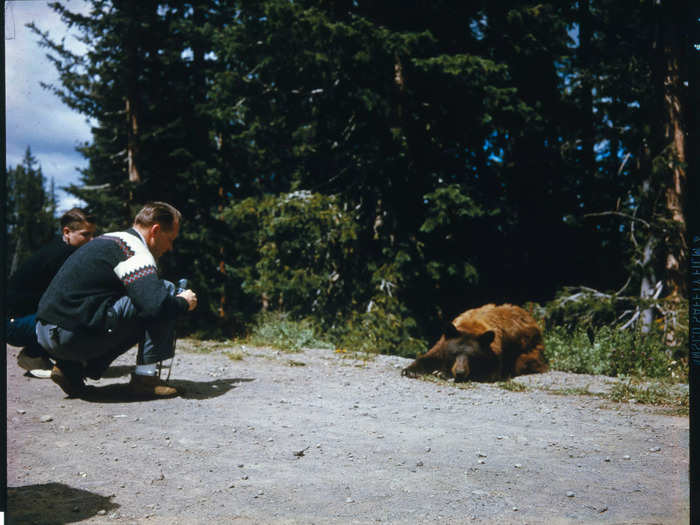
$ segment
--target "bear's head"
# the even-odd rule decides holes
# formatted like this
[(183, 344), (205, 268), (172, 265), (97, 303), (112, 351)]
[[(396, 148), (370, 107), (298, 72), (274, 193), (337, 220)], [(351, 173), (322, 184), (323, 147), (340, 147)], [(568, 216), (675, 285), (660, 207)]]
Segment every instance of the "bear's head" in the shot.
[(490, 346), (496, 335), (491, 329), (477, 335), (459, 330), (451, 323), (449, 323), (440, 339), (427, 353), (417, 358), (413, 363), (403, 370), (402, 374), (410, 376), (428, 373), (438, 370), (447, 376), (451, 376), (457, 381), (463, 381), (475, 377), (480, 379), (486, 369), (491, 370), (494, 356)]

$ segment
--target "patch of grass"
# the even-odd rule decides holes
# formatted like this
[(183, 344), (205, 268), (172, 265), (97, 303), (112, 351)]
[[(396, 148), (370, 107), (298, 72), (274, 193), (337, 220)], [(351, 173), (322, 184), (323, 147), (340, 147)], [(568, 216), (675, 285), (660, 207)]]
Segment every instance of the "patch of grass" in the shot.
[(632, 401), (640, 404), (672, 406), (676, 409), (687, 414), (689, 406), (689, 392), (672, 388), (671, 386), (662, 382), (656, 382), (646, 385), (640, 384), (637, 380), (631, 379), (620, 382), (614, 386), (608, 397), (610, 400), (618, 402), (628, 402)]
[(571, 331), (557, 325), (544, 333), (545, 352), (552, 369), (568, 372), (610, 376), (627, 375), (656, 379), (667, 378), (678, 380), (687, 377), (687, 365), (683, 359), (675, 357), (672, 349), (663, 344), (662, 334), (651, 332), (647, 334), (620, 330), (613, 327), (604, 326), (596, 330), (587, 331), (582, 328), (577, 328)]
[(290, 352), (299, 352), (304, 348), (334, 348), (332, 345), (318, 338), (312, 322), (308, 320), (294, 320), (288, 314), (277, 312), (263, 312), (258, 318), (253, 330), (246, 339), (246, 343), (256, 346), (267, 346)]
[(366, 363), (375, 360), (377, 354), (373, 352), (361, 351), (349, 351), (343, 348), (337, 348), (334, 353), (339, 354), (340, 359), (347, 359), (360, 360)]
[(223, 352), (226, 357), (233, 361), (240, 361), (244, 359), (244, 355), (245, 355), (242, 351), (236, 350), (232, 350), (234, 351), (225, 351)]
[(443, 375), (443, 373), (435, 372), (428, 374), (420, 374), (413, 378), (407, 378), (411, 380), (419, 380), (432, 383), (441, 386), (457, 388), (465, 390), (472, 389), (482, 383), (471, 381), (456, 382), (449, 377)]
[(415, 377), (408, 378), (413, 380), (417, 379), (422, 381), (434, 383), (439, 384), (446, 385), (449, 383), (445, 379), (435, 374), (420, 374)]
[(558, 389), (554, 389), (548, 388), (546, 392), (556, 395), (561, 395), (566, 396), (570, 395), (589, 396), (596, 396), (600, 395), (590, 392), (588, 388), (580, 387), (569, 387), (571, 388)]
[(212, 353), (233, 347), (235, 344), (229, 340), (216, 341), (218, 340), (200, 340), (192, 338), (187, 338), (178, 340), (177, 345), (178, 350), (190, 353), (196, 353), (205, 354)]
[(524, 392), (530, 390), (528, 386), (511, 380), (504, 381), (498, 382), (497, 381), (496, 386), (505, 390), (515, 392)]
[(301, 367), (306, 366), (306, 363), (301, 361), (289, 360), (288, 362), (289, 366), (294, 367)]

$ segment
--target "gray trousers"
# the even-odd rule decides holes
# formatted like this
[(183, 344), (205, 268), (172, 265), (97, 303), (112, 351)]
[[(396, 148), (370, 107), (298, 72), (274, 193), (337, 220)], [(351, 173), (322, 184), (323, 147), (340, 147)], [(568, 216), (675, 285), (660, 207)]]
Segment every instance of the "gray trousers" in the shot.
[[(51, 356), (58, 360), (72, 361), (86, 363), (93, 362), (95, 367), (106, 369), (112, 361), (138, 342), (137, 364), (150, 364), (174, 357), (176, 319), (154, 320), (144, 320), (140, 318), (130, 298), (124, 295), (107, 312), (106, 332), (97, 334), (93, 333), (74, 332), (39, 320), (36, 325), (36, 332), (39, 343)], [(175, 295), (175, 286), (170, 281), (163, 281), (171, 295)]]

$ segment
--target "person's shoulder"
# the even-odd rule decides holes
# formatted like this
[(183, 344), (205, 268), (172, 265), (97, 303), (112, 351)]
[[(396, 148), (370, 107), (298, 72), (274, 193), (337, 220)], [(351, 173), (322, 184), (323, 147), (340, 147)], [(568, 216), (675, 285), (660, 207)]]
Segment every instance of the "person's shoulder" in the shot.
[(135, 230), (130, 229), (130, 230), (110, 232), (102, 235), (93, 241), (100, 240), (111, 245), (113, 249), (117, 249), (123, 253), (127, 257), (131, 257), (136, 253), (143, 251), (144, 247), (143, 241)]
[(74, 247), (63, 241), (63, 238), (57, 236), (52, 239), (35, 252), (33, 259), (43, 261), (58, 256), (66, 256), (74, 251)]
[(84, 245), (82, 247), (89, 247), (95, 250), (102, 250), (108, 248), (113, 248), (117, 246), (120, 242), (119, 232), (108, 232), (96, 237)]
[(56, 237), (42, 246), (29, 256), (21, 263), (14, 276), (12, 281), (24, 281), (34, 279), (35, 273), (55, 273), (75, 249), (63, 241), (61, 237)]
[(59, 248), (63, 249), (71, 246), (65, 242), (61, 236), (55, 236), (43, 246), (42, 249), (54, 249)]

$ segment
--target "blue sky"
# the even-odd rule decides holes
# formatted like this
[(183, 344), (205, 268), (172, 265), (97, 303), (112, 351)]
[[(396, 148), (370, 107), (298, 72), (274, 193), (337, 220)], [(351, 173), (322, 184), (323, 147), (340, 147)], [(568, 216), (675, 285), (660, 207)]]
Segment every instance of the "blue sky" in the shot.
[[(78, 52), (86, 48), (75, 38), (75, 30), (69, 32), (56, 13), (50, 9), (45, 1), (27, 0), (13, 0), (5, 3), (6, 160), (7, 168), (20, 164), (27, 146), (31, 147), (32, 153), (38, 161), (47, 180), (54, 179), (59, 200), (59, 213), (81, 203), (59, 188), (79, 181), (78, 167), (84, 167), (86, 163), (82, 156), (74, 150), (77, 144), (90, 140), (90, 127), (85, 118), (64, 105), (56, 95), (40, 86), (40, 82), (58, 84), (58, 76), (54, 66), (46, 57), (48, 50), (38, 45), (38, 37), (24, 26), (33, 21), (43, 31), (48, 30), (52, 40), (64, 40), (71, 49)], [(68, 0), (67, 7), (72, 11), (87, 12), (89, 4), (82, 0)]]

